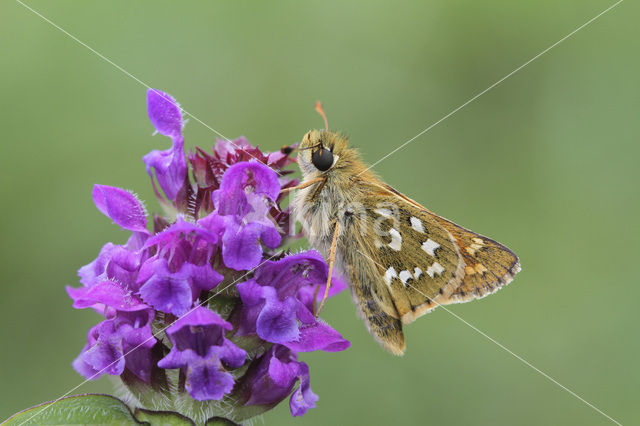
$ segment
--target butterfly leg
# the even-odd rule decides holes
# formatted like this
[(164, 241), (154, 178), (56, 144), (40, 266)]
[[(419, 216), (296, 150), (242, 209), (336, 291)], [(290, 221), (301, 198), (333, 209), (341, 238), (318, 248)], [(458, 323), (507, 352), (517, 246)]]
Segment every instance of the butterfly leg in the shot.
[(337, 244), (338, 237), (340, 224), (339, 225), (339, 221), (336, 221), (330, 251), (328, 262), (328, 276), (323, 297), (317, 310), (315, 314), (318, 317), (328, 297), (335, 260)]
[(297, 186), (286, 188), (281, 189), (280, 193), (286, 193), (295, 190), (303, 189), (312, 185), (316, 183), (322, 182), (326, 180), (326, 178), (322, 177), (318, 177), (307, 181), (303, 182)]

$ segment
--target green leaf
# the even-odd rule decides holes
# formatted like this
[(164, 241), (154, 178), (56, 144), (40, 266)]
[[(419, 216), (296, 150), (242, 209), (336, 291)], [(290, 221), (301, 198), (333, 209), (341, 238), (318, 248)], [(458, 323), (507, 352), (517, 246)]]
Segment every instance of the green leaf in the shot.
[(85, 394), (66, 397), (54, 401), (46, 402), (20, 412), (9, 418), (3, 425), (9, 426), (22, 424), (30, 425), (120, 425), (143, 424), (136, 420), (128, 407), (120, 400), (112, 396), (99, 394)]
[(208, 419), (206, 423), (206, 426), (241, 426), (236, 423), (232, 421), (225, 418), (219, 417), (213, 417), (209, 419)]
[(136, 409), (135, 414), (138, 420), (147, 422), (152, 425), (175, 426), (195, 426), (194, 422), (188, 418), (178, 413), (169, 411), (155, 411), (143, 409)]

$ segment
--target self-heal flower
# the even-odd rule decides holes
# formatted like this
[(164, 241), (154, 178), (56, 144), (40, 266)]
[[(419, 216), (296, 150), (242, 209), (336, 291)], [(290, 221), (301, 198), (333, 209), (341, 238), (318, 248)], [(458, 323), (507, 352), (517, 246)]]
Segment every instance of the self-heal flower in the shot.
[[(130, 400), (138, 401), (142, 408), (179, 412), (203, 424), (211, 417), (219, 416), (241, 422), (268, 410), (287, 398), (292, 416), (301, 416), (319, 400), (311, 389), (309, 366), (298, 358), (301, 353), (319, 350), (330, 352), (345, 350), (350, 344), (333, 328), (314, 314), (325, 288), (329, 268), (315, 250), (290, 255), (282, 245), (289, 233), (291, 211), (282, 205), (282, 189), (297, 184), (285, 167), (295, 161), (284, 152), (265, 153), (242, 138), (231, 141), (218, 141), (210, 152), (197, 147), (185, 161), (182, 114), (179, 106), (170, 95), (152, 89), (147, 92), (148, 116), (157, 132), (172, 139), (172, 148), (142, 157), (158, 200), (170, 217), (155, 215), (149, 222), (143, 204), (129, 191), (104, 185), (94, 185), (92, 196), (97, 209), (130, 235), (125, 243), (106, 243), (95, 260), (79, 269), (80, 288), (66, 287), (75, 309), (94, 309), (103, 320), (89, 330), (86, 343), (72, 366), (89, 380), (105, 374), (119, 376)], [(329, 296), (345, 289), (345, 283), (334, 278)]]
[(258, 162), (251, 161), (236, 164), (230, 167), (222, 178), (220, 188), (212, 193), (212, 197), (215, 208), (213, 212), (198, 222), (222, 237), (222, 254), (225, 265), (230, 268), (241, 270), (251, 269), (259, 264), (262, 256), (262, 250), (259, 240), (268, 247), (275, 248), (281, 242), (281, 237), (273, 220), (269, 215), (270, 208), (274, 203), (280, 191), (280, 187), (276, 173), (268, 167)]
[[(310, 251), (289, 256), (277, 261), (267, 261), (256, 270), (253, 278), (237, 285), (243, 306), (239, 333), (244, 335), (254, 333), (266, 341), (278, 343), (298, 352), (321, 350), (332, 352), (344, 350), (349, 346), (349, 342), (343, 339), (337, 331), (315, 317), (314, 308), (317, 301), (313, 296), (318, 288), (326, 283), (328, 270), (321, 256), (316, 251)], [(344, 283), (336, 279), (334, 283), (334, 292), (344, 288)]]
[[(290, 409), (293, 416), (301, 416), (310, 408), (314, 408), (318, 397), (310, 388), (309, 369), (306, 363), (298, 361), (294, 352), (281, 345), (274, 345), (266, 354), (252, 364), (242, 383), (244, 394), (249, 396), (244, 405), (253, 406), (251, 405), (271, 406), (277, 404), (290, 394)], [(299, 380), (299, 388), (292, 393), (294, 387)]]
[[(208, 152), (199, 147), (187, 155), (191, 166), (196, 186), (194, 211), (202, 217), (214, 210), (211, 194), (220, 187), (222, 179), (228, 168), (236, 164), (241, 164), (248, 161), (256, 161), (266, 165), (277, 173), (281, 188), (288, 188), (297, 184), (298, 180), (287, 177), (293, 172), (284, 168), (296, 160), (282, 152), (262, 153), (259, 148), (252, 146), (243, 136), (234, 140), (217, 140), (212, 152)], [(279, 204), (285, 196), (281, 193), (272, 208), (270, 214), (278, 225), (283, 229), (288, 229), (290, 214), (289, 209), (281, 209)]]
[(154, 150), (143, 158), (148, 174), (153, 178), (152, 170), (154, 170), (157, 181), (169, 200), (175, 201), (179, 191), (184, 186), (187, 168), (184, 153), (184, 140), (182, 134), (183, 119), (179, 106), (171, 96), (153, 89), (149, 89), (147, 95), (148, 115), (157, 132), (172, 139), (173, 144), (170, 149), (163, 151)]
[(203, 291), (209, 291), (222, 281), (223, 276), (212, 268), (209, 261), (219, 237), (203, 228), (187, 222), (180, 215), (175, 223), (146, 241), (145, 247), (156, 251), (155, 255), (147, 259), (140, 269), (138, 280), (141, 298), (158, 310), (176, 315), (181, 315), (187, 312)]
[(108, 318), (89, 330), (88, 341), (80, 355), (74, 362), (74, 367), (88, 379), (94, 379), (105, 373), (116, 375), (122, 374), (126, 368), (144, 382), (150, 382), (151, 364), (150, 352), (156, 341), (151, 330), (151, 325), (154, 315), (152, 310), (117, 284), (110, 281), (104, 281), (90, 288), (74, 289), (68, 288), (68, 292), (74, 300), (74, 307), (80, 308), (100, 306), (104, 308), (104, 314)]
[(216, 313), (202, 307), (198, 307), (173, 323), (166, 331), (173, 346), (168, 355), (159, 361), (158, 365), (162, 368), (181, 368), (186, 377), (186, 387), (190, 395), (197, 400), (221, 399), (223, 395), (228, 393), (232, 390), (234, 383), (233, 375), (225, 370), (225, 365), (231, 368), (237, 368), (243, 365), (247, 353), (239, 348), (224, 336), (225, 331), (233, 329), (231, 324), (224, 320)]

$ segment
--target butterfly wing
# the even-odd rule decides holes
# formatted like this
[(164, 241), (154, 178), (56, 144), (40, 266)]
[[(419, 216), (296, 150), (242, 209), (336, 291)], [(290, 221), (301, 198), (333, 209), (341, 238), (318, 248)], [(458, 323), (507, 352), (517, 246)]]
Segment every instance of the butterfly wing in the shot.
[(364, 202), (367, 226), (367, 237), (363, 254), (375, 263), (378, 275), (375, 284), (379, 293), (387, 291), (391, 298), (391, 302), (399, 319), (404, 323), (408, 323), (437, 306), (439, 300), (451, 294), (463, 277), (465, 266), (454, 238), (449, 231), (440, 224), (436, 217), (431, 216), (416, 207), (400, 201), (395, 197), (385, 197), (375, 196), (366, 198)]
[[(394, 222), (382, 221), (382, 231), (389, 235), (381, 240), (383, 244), (368, 245), (369, 254), (379, 264), (382, 281), (387, 285), (391, 276), (390, 292), (401, 321), (407, 324), (439, 305), (465, 302), (491, 294), (510, 282), (520, 269), (519, 258), (509, 249), (500, 243), (459, 226), (437, 215), (387, 185), (378, 188), (378, 193), (367, 202), (373, 221), (380, 220), (380, 213), (390, 211), (396, 215)], [(381, 199), (393, 208), (382, 209), (370, 205), (375, 201), (379, 204)]]
[(452, 234), (459, 247), (465, 264), (464, 275), (462, 281), (442, 303), (460, 303), (484, 297), (495, 292), (512, 281), (514, 277), (521, 269), (519, 260), (515, 253), (505, 246), (491, 239), (461, 227), (441, 217), (438, 217), (443, 226)]

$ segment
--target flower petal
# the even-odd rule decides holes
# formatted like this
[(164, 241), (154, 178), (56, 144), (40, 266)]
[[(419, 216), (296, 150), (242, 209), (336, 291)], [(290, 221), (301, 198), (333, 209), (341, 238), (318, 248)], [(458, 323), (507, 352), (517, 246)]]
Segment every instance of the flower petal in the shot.
[(276, 199), (280, 191), (280, 186), (276, 172), (267, 166), (257, 161), (249, 161), (237, 163), (230, 167), (225, 173), (220, 186), (220, 190), (224, 192), (234, 192), (240, 190), (251, 193), (264, 195), (272, 200)]
[(111, 258), (111, 254), (117, 246), (111, 243), (107, 243), (102, 248), (98, 256), (95, 260), (79, 269), (78, 274), (80, 278), (80, 282), (87, 287), (95, 284), (95, 280), (101, 275), (105, 273), (107, 264)]
[(142, 158), (146, 166), (147, 173), (153, 178), (152, 168), (154, 169), (156, 178), (162, 189), (169, 200), (175, 201), (180, 190), (184, 186), (187, 171), (186, 162), (184, 155), (184, 142), (181, 136), (173, 140), (173, 147), (165, 151), (153, 150)]
[(251, 224), (244, 226), (234, 226), (229, 224), (223, 236), (223, 248), (222, 252), (225, 265), (230, 268), (237, 270), (249, 270), (257, 266), (262, 258), (262, 248), (260, 244), (259, 239), (261, 232), (260, 226), (256, 224)]
[(328, 352), (337, 352), (345, 350), (350, 346), (350, 342), (346, 340), (335, 330), (327, 324), (321, 321), (317, 321), (313, 324), (309, 325), (302, 325), (299, 329), (300, 333), (298, 339), (294, 341), (283, 342), (281, 343), (295, 352), (309, 352), (318, 350), (322, 350)]
[(102, 374), (120, 375), (124, 370), (125, 366), (125, 360), (122, 356), (122, 338), (116, 330), (112, 320), (105, 320), (94, 327), (90, 330), (89, 341), (93, 341), (93, 344), (88, 344), (79, 356), (74, 363), (74, 367), (82, 374), (94, 371), (90, 376), (84, 375), (89, 379), (93, 379), (97, 378)]
[(200, 226), (186, 221), (182, 215), (178, 215), (175, 223), (148, 239), (145, 243), (144, 248), (156, 245), (164, 245), (178, 242), (182, 239), (193, 238), (201, 238), (213, 245), (217, 243), (218, 239), (217, 234), (208, 230), (199, 223), (203, 221), (197, 222)]
[(81, 309), (100, 304), (112, 307), (119, 311), (136, 311), (148, 309), (147, 306), (116, 282), (104, 280), (89, 288), (81, 288), (75, 289), (68, 287), (67, 290), (70, 296), (74, 301), (73, 307), (77, 309)]
[(220, 317), (220, 315), (202, 306), (197, 306), (187, 314), (176, 320), (167, 330), (167, 334), (173, 334), (186, 327), (207, 326), (219, 326), (226, 330), (232, 330), (232, 325)]
[(108, 217), (112, 219), (116, 224), (125, 229), (139, 232), (148, 233), (146, 226), (146, 213), (142, 205), (135, 195), (125, 190), (114, 187), (102, 185), (94, 185), (92, 194), (94, 203), (99, 210)]
[(299, 338), (300, 334), (297, 324), (296, 312), (299, 302), (293, 298), (288, 298), (281, 302), (275, 297), (267, 299), (264, 307), (258, 316), (256, 328), (258, 336), (267, 341), (275, 343), (285, 343)]
[(300, 386), (291, 396), (290, 401), (290, 411), (293, 416), (303, 416), (309, 408), (315, 408), (315, 403), (320, 398), (310, 389), (309, 372), (307, 364), (303, 362), (300, 362), (300, 372), (299, 370)]
[(155, 89), (148, 89), (147, 94), (147, 109), (149, 118), (157, 131), (161, 134), (172, 138), (181, 135), (183, 122), (179, 104), (170, 95)]
[(158, 310), (176, 315), (181, 315), (187, 312), (192, 305), (193, 301), (191, 288), (187, 279), (183, 275), (170, 273), (165, 260), (161, 259), (157, 264), (155, 273), (140, 289), (140, 294), (143, 300)]
[(215, 358), (202, 358), (194, 359), (189, 365), (186, 383), (186, 388), (192, 398), (200, 401), (209, 400), (219, 400), (233, 389), (234, 383), (233, 375), (221, 369), (220, 362)]
[(201, 291), (209, 291), (218, 285), (225, 277), (213, 269), (209, 263), (199, 266), (185, 262), (181, 267), (179, 272), (187, 277), (193, 285), (194, 297), (197, 297)]
[(277, 344), (271, 347), (266, 353), (252, 363), (245, 377), (244, 388), (245, 395), (246, 400), (245, 405), (269, 405), (278, 403), (288, 396), (291, 392), (298, 378), (299, 367), (299, 363), (296, 359), (296, 355), (285, 347)]

